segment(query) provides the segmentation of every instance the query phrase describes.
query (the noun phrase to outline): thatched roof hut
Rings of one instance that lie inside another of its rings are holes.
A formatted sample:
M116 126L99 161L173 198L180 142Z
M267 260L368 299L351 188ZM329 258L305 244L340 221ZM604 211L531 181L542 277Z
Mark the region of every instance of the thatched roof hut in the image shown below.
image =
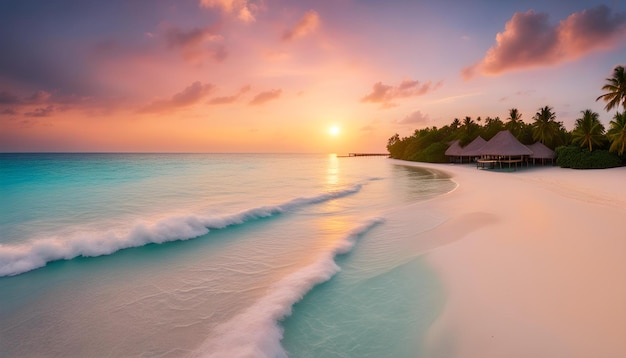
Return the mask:
M498 133L479 150L479 154L485 156L515 157L529 156L534 153L527 147L517 140L510 131L505 130Z
M533 153L534 154L530 155L530 158L541 159L553 159L556 157L556 153L552 150L540 142L536 142L536 143L527 146Z
M536 142L536 143L526 146L534 153L528 158L531 158L534 165L538 159L542 163L540 164L544 165L546 161L550 161L550 163L553 163L556 157L556 153L552 150L540 142Z
M479 156L480 154L479 150L488 142L481 137L479 136L476 138L470 143L467 146L463 147L462 155L470 157Z
M454 157L461 156L462 154L463 149L460 145L460 140L454 140L450 145L450 147L445 151L445 155L448 156Z
M459 160L462 164L466 157L469 163L473 158L480 155L478 151L486 142L483 138L479 136L470 143L464 147L460 147L460 141L458 140L453 141L448 149L446 150L445 155L450 157L451 161Z

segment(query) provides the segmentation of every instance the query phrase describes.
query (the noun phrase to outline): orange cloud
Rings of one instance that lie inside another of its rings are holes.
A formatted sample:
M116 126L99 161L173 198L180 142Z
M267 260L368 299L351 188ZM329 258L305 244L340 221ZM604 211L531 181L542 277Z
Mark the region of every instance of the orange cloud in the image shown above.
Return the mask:
M437 89L444 83L440 81L433 86L431 80L423 84L416 80L404 80L397 86L386 85L381 82L375 83L372 88L372 92L361 98L361 102L380 103L383 108L389 108L396 105L392 102L394 99L420 96Z
M320 20L319 15L315 10L310 10L305 13L301 19L295 27L286 31L283 35L283 40L288 41L294 40L305 36L316 31L319 26Z
M203 84L198 81L196 81L182 91L173 95L169 100L157 100L142 108L137 112L142 113L155 113L164 112L192 105L198 102L207 95L214 89L214 85L210 84Z
M274 90L265 91L258 94L249 102L249 105L260 105L272 100L279 98L283 90L279 89L272 89Z
M517 69L552 65L566 61L576 59L593 51L609 49L622 45L626 39L626 13L614 13L605 5L600 6L573 14L556 26L549 24L547 13L536 13L531 10L524 13L515 13L511 19L506 23L504 32L496 34L496 44L488 50L484 58L477 63L462 69L462 76L467 80L479 73L486 75L494 75Z
M261 9L261 2L255 2L247 0L200 0L200 7L209 8L217 8L223 11L224 13L234 15L241 20L247 23L253 22L257 19L255 14Z

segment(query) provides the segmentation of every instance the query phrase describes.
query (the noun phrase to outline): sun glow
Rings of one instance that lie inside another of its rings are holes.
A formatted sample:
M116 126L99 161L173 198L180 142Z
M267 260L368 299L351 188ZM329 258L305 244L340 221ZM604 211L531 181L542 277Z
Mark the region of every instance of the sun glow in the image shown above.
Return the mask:
M329 134L332 136L337 136L340 132L340 128L337 126L331 126L329 129Z

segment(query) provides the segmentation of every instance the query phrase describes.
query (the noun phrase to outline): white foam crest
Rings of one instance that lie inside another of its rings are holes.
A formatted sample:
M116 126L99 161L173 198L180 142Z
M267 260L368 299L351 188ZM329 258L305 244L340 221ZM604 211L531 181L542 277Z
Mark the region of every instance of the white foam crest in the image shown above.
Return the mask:
M287 353L280 343L283 336L283 328L278 323L291 314L293 305L299 301L315 286L328 280L341 270L334 260L336 256L347 253L353 248L358 238L380 223L384 222L384 218L373 218L353 230L330 251L321 256L317 261L287 276L270 287L267 294L243 312L215 329L211 336L201 347L191 354L191 357L224 358L237 358L250 357L261 358L265 357L270 358L287 357Z
M138 222L127 232L121 233L115 231L78 233L70 237L52 237L34 240L25 244L17 245L0 244L0 277L20 274L44 266L49 262L59 260L67 260L80 256L91 257L109 255L123 249L143 246L152 243L160 244L167 242L192 239L207 234L210 229L220 229L258 219L268 217L301 207L326 201L357 193L362 188L359 183L346 189L334 191L310 197L297 198L276 206L266 206L254 208L230 215L220 216L209 216L189 215L170 217L152 223Z

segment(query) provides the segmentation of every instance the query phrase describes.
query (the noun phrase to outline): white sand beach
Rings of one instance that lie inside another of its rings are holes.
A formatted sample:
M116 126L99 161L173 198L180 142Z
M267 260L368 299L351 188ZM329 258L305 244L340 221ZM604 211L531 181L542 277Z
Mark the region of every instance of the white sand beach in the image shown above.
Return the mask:
M431 164L415 163L419 166L443 171L449 174L460 186L450 194L416 205L417 212L427 211L443 218L444 222L433 229L416 235L415 242L423 250L443 281L448 298L444 312L435 323L429 336L427 357L551 357L626 357L626 189L626 168L584 171L547 167L525 169L515 172L497 172L477 169L470 165Z

